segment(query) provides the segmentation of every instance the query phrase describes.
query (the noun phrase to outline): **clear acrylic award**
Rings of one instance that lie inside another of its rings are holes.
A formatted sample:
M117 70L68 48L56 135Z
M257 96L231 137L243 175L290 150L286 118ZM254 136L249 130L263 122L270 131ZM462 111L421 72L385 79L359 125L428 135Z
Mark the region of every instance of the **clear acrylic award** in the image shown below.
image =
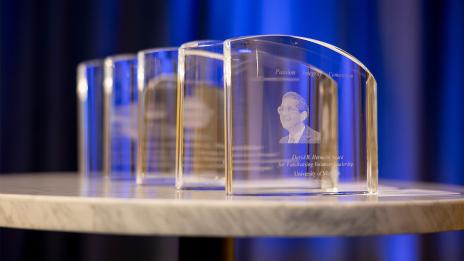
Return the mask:
M323 42L301 37L274 35L264 35L229 39L224 42L225 120L225 158L226 192L234 195L327 194L376 193L378 180L377 141L376 83L373 76L361 62L341 49Z
M103 60L84 61L78 65L77 72L77 88L78 106L79 146L79 172L84 177L99 177L103 176L103 91Z
M104 142L105 158L105 172L109 175L111 179L135 179L137 154L137 139L138 135L137 122L138 116L137 112L138 108L138 98L137 79L136 75L137 69L137 60L135 55L115 55L105 59L104 65L105 121L104 126L105 138Z
M224 167L224 113L223 70L223 45L221 41L197 41L184 44L179 48L178 77L177 131L176 162L176 188L181 189L224 189L225 184Z
M138 72L139 106L139 118L138 122L139 138L139 146L137 168L137 184L155 184L174 185L175 179L176 112L177 106L177 67L178 53L177 48L161 48L141 51L138 54Z

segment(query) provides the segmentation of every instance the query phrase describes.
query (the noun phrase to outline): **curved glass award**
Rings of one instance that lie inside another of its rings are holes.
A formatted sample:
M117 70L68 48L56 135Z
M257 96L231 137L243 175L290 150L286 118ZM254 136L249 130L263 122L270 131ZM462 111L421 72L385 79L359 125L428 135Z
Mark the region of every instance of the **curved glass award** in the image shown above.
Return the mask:
M301 37L274 35L265 35L228 39L224 43L225 111L225 155L226 190L228 194L240 195L255 194L330 194L373 193L377 192L377 139L376 82L373 76L365 66L355 58L337 47L318 41Z
M101 177L103 174L103 61L101 60L84 61L78 65L77 74L77 89L79 120L79 171L82 176L87 177Z
M219 41L197 41L184 44L179 48L178 75L178 90L176 160L176 188L181 189L224 189L225 184L224 169L224 123L223 60L223 44Z
M137 67L137 60L135 55L116 55L105 58L104 71L105 115L105 140L104 144L105 156L105 172L109 175L111 179L135 179L137 151L137 138L138 134L137 125L138 94L136 73Z
M139 106L139 146L137 168L137 184L157 184L174 185L175 179L175 156L176 116L177 94L177 67L178 53L177 48L161 48L142 51L138 53L138 72Z

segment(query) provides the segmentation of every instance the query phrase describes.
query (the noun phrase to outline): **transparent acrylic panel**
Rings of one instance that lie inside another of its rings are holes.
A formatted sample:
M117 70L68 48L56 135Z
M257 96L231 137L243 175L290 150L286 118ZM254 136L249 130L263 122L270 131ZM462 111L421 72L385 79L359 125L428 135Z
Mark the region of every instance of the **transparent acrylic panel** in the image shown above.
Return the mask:
M135 179L136 170L138 125L137 126L138 95L136 71L137 69L137 60L135 55L118 55L105 58L104 73L105 107L105 172L113 179Z
M377 148L376 83L372 74L355 58L337 47L318 41L300 37L273 35L264 35L231 39L224 41L224 54L226 106L226 170L227 184L226 189L228 194L321 194L373 193L377 192Z
M225 184L224 169L224 123L223 60L223 46L221 41L198 41L184 44L179 48L178 80L179 84L178 93L178 101L176 167L176 188L181 189L224 189Z
M84 61L78 65L77 72L77 86L79 130L79 171L82 176L86 177L103 176L103 87L103 60Z
M161 49L154 49L142 51L138 53L138 77L139 99L139 146L137 168L137 183L142 184L157 184L174 185L175 179L176 121L177 97L177 69L178 53L177 48L165 48Z

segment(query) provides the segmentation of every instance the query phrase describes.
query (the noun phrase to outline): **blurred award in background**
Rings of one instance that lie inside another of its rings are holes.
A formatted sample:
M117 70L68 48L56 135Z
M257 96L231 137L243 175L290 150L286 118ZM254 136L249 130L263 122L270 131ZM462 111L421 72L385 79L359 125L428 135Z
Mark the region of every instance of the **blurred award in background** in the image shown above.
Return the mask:
M178 53L177 48L161 48L141 51L138 56L139 118L139 154L137 166L137 183L150 184L155 184L174 185L175 179L175 160L177 89L177 67Z
M177 138L176 188L181 189L224 189L225 182L224 169L224 108L223 75L223 45L221 41L197 41L184 44L179 48L179 78Z

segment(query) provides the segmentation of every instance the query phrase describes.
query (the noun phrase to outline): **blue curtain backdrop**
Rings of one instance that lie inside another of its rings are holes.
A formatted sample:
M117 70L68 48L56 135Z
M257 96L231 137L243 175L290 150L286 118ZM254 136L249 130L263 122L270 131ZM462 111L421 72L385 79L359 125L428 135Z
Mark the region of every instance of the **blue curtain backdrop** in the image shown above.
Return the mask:
M374 74L378 83L379 152L379 175L383 179L417 180L459 184L464 185L463 161L464 135L464 52L464 2L459 0L428 1L414 0L354 0L350 1L270 0L179 0L157 1L101 0L62 1L58 0L34 1L0 0L0 173L34 171L77 170L75 67L79 61L157 46L179 45L184 42L199 39L224 39L236 36L260 34L292 34L322 40L346 50L361 60ZM236 241L238 257L243 260L276 260L293 257L365 260L416 260L423 259L464 260L463 233L451 232L431 235L406 235L360 238L264 239L240 239Z

